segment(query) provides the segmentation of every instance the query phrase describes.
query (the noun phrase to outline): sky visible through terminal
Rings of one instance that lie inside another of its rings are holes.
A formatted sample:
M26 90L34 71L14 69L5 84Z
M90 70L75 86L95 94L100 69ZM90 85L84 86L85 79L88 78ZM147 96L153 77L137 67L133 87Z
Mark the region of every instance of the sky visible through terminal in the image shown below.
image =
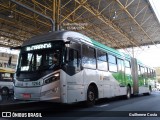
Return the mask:
M150 46L146 46L144 51L138 52L135 57L137 58L144 63L152 67L160 67L160 44L158 45L154 46L156 45ZM160 0L149 0L151 5L152 5L152 7L159 21L159 25L160 23Z

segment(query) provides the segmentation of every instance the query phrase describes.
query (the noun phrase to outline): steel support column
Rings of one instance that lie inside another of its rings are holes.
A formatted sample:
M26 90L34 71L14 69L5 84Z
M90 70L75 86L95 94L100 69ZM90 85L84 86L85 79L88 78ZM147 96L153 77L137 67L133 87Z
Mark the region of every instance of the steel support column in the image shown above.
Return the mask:
M52 31L55 31L54 25L55 27L53 19L45 15L41 14L41 13L36 11L33 9L22 4L21 3L14 0L11 0L12 2L27 9L28 10L29 10L47 19L50 20L50 21L52 25Z
M59 31L61 28L61 23L60 25L61 21L60 23L61 18L60 20L61 10L61 0L53 0L53 19L55 22L55 31Z

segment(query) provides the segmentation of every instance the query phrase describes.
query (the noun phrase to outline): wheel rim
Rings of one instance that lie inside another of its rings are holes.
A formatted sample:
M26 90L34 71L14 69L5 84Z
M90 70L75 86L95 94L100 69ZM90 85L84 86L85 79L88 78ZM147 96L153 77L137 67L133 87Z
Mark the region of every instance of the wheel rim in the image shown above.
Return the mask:
M90 101L94 101L95 96L94 93L95 92L90 91L88 97Z

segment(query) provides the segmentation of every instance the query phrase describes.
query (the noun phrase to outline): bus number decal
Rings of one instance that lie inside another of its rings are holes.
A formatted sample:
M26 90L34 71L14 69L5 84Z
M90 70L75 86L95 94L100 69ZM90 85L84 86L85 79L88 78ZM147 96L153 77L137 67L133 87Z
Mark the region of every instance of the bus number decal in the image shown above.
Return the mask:
M35 81L31 83L33 84L31 85L36 86L40 86L41 85L39 80L38 82L36 81Z

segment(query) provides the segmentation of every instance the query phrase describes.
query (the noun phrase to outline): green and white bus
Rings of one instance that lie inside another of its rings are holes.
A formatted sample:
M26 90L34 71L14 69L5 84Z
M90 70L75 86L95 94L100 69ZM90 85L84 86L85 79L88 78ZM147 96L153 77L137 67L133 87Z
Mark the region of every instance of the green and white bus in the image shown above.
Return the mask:
M130 98L132 94L150 94L153 85L149 83L153 83L155 78L155 71L130 56L113 49L102 44L84 35L77 32L69 31L55 31L57 32L52 32L42 35L34 37L24 42L20 48L20 52L17 69L14 78L14 98L24 100L51 100L55 102L68 103L83 101L87 101L87 105L93 105L97 99L104 98L109 98L117 96L125 95L127 99ZM53 56L56 54L58 60L56 64L53 63Z

